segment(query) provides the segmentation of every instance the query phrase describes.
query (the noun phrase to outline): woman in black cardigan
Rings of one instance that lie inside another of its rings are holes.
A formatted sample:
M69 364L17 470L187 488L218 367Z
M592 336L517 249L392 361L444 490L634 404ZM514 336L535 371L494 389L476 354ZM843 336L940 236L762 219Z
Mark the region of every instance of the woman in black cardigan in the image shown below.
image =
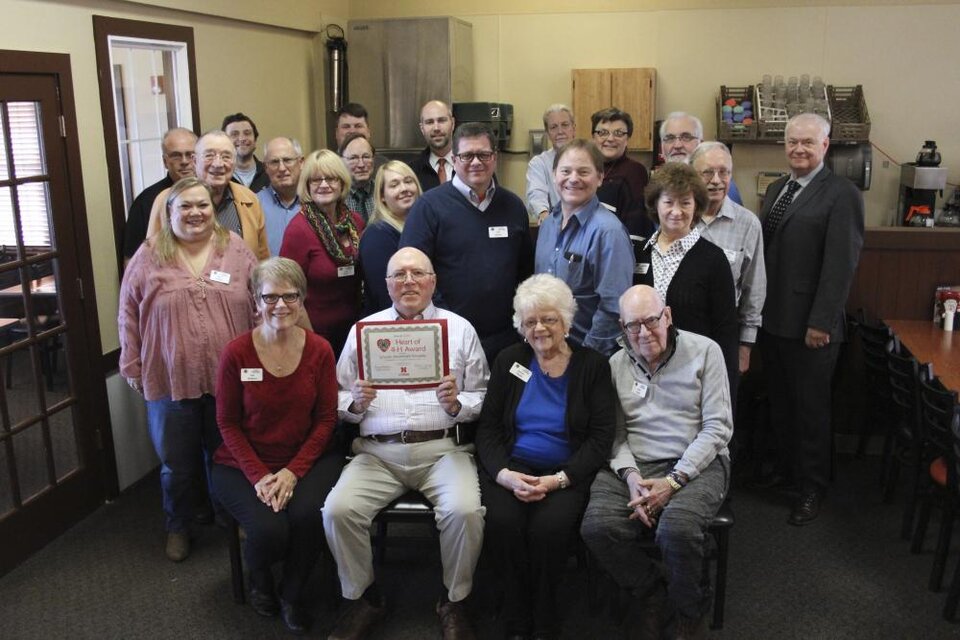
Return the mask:
M739 335L734 284L731 270L723 250L700 236L694 229L708 205L708 193L700 176L691 166L680 163L667 163L655 172L646 190L647 210L660 226L637 254L634 283L654 286L671 310L674 325L679 329L709 337L719 345L723 353L731 389L731 398L735 400L738 377L738 357Z
M495 556L504 593L503 619L507 638L558 638L560 621L556 607L556 591L596 472L609 458L613 439L616 401L606 357L565 340L575 309L573 294L563 281L546 274L538 274L521 283L514 299L514 323L525 341L501 351L492 368L476 440L482 494L486 510L485 547Z

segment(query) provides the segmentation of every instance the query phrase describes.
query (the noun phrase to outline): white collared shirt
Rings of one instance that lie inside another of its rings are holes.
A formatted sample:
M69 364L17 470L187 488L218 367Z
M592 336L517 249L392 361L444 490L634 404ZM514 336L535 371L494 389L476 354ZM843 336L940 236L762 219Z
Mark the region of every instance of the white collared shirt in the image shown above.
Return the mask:
M452 179L453 185L472 205L482 212L487 210L491 203L496 190L496 183L492 179L489 187L484 195L483 201L481 200L476 192L459 178L461 177L457 174Z

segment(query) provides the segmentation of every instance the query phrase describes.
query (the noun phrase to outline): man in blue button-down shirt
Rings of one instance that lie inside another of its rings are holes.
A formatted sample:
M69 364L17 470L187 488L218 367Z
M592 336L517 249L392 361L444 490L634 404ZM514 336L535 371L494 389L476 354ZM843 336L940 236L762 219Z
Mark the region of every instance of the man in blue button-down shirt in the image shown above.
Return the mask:
M577 305L570 333L571 340L607 355L617 350L616 338L620 335L618 302L621 294L631 286L634 261L632 246L626 230L618 218L598 201L596 192L602 181L603 157L593 143L579 139L570 142L559 152L555 161L554 176L561 200L541 225L536 249L535 268L536 273L549 273L565 281L573 292Z
M285 137L271 139L264 147L264 163L266 172L270 182L269 186L259 191L257 195L264 213L265 225L270 255L278 256L287 224L300 212L301 203L297 194L297 189L303 160L301 146L298 141Z

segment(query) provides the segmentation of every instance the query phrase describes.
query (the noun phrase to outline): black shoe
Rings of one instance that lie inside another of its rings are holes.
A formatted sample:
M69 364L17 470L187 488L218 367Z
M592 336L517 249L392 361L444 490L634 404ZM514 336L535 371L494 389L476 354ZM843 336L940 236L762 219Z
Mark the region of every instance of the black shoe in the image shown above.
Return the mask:
M366 636L370 629L386 616L386 607L382 601L375 606L362 597L350 602L340 617L333 632L329 635L327 640L357 640Z
M631 640L659 640L662 636L663 628L667 618L668 600L666 586L659 582L644 594L636 596L631 600L629 612L625 621L626 631L625 637Z
M745 483L747 488L757 490L781 490L785 491L796 490L796 485L786 476L782 474L774 472L774 473L750 480Z
M281 619L286 629L292 634L299 635L306 633L309 623L304 613L295 605L282 599L280 601L280 613Z
M280 610L280 606L275 593L271 592L263 591L251 586L249 592L249 600L252 607L257 614L264 617L272 617L277 615Z
M819 515L822 497L819 491L808 491L803 493L798 501L795 505L788 519L788 523L795 526L802 526L813 522Z

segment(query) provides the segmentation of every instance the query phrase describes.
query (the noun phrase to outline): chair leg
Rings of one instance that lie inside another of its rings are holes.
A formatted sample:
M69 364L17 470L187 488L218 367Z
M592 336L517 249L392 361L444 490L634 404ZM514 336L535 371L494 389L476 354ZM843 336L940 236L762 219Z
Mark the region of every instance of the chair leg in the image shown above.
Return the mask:
M378 565L383 563L385 560L386 548L387 528L388 526L386 520L381 520L376 523L377 532L374 547L374 563Z
M711 629L718 630L723 628L725 608L725 596L727 577L727 567L729 544L729 533L728 529L724 528L715 532L715 536L717 547L717 560L716 575L715 579L713 617Z
M951 540L955 513L953 505L953 498L945 495L946 503L943 510L942 519L932 566L928 588L932 591L939 591L941 587Z
M921 553L924 540L929 522L932 505L932 498L929 496L925 496L921 499L916 528L913 533L913 537L911 545L911 553L916 554Z
M231 566L231 575L233 595L234 601L238 604L245 604L243 566L240 537L240 529L239 525L236 521L232 521L228 527L229 533L229 550Z
M958 558L951 585L945 600L943 612L943 617L949 621L953 621L956 616L957 609L960 602L960 558Z

